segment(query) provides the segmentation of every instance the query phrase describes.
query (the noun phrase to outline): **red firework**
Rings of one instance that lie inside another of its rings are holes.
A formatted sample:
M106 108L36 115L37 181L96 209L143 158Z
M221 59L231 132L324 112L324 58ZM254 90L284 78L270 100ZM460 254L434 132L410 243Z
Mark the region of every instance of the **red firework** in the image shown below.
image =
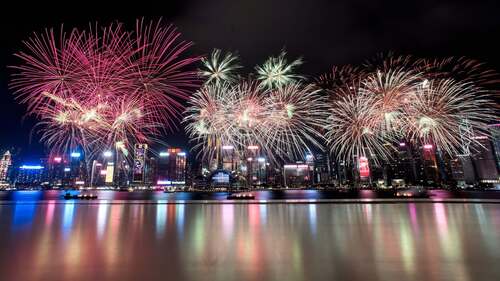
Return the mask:
M76 28L67 34L62 27L58 34L51 29L39 34L34 33L24 44L27 49L15 54L22 61L19 65L11 66L15 71L10 85L19 103L27 105L28 114L38 117L40 121L37 127L42 133L42 138L51 149L59 153L67 152L77 146L82 147L88 156L101 149L112 147L118 142L125 143L130 146L137 142L147 142L155 137L165 129L173 129L183 110L182 101L189 98L191 91L200 86L196 71L189 68L200 57L187 57L183 54L193 43L179 40L180 34L172 25L164 26L160 20L147 22L137 20L135 31L127 31L122 24L112 24L103 28L96 26L81 30Z

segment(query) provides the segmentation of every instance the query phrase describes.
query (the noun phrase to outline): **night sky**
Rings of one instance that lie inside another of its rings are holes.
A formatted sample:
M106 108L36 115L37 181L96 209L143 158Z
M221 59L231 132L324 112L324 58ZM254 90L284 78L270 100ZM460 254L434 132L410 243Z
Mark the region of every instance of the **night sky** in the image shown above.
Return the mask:
M62 23L68 28L73 27L86 28L91 21L106 24L120 20L130 29L134 28L136 18L156 19L160 17L176 25L183 35L183 39L193 41L196 45L191 49L193 54L207 54L214 48L237 51L248 71L271 55L276 55L285 47L291 58L302 56L306 62L299 70L310 77L328 71L333 65L360 64L380 53L393 52L404 55L409 54L428 57L465 56L483 61L496 70L500 70L500 10L496 1L386 1L382 4L375 1L345 0L337 1L314 1L228 0L218 1L196 0L183 0L176 4L172 1L159 7L155 5L133 9L142 3L137 2L127 11L114 10L111 16L73 15L80 10L75 6L71 10L49 14L41 12L35 14L25 15L15 9L4 9L0 26L1 37L0 54L0 150L14 146L20 148L23 157L43 154L43 146L38 141L38 135L30 133L35 122L32 118L24 118L25 107L16 104L8 87L11 71L6 67L20 62L12 54L22 49L22 40L28 38L32 31L40 32L47 27L59 28ZM185 146L187 142L181 132L165 137L168 144ZM99 10L91 6L93 12Z

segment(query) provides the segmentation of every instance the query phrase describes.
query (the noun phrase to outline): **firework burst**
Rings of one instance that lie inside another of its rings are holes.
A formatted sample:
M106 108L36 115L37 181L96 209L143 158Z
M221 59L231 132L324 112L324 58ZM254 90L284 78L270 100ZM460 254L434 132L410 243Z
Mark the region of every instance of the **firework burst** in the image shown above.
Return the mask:
M277 155L282 158L291 159L303 159L304 155L311 152L311 146L318 148L322 148L322 142L323 138L322 131L325 126L325 122L328 113L326 106L325 99L320 95L319 90L312 85L303 86L298 83L292 83L274 90L266 96L264 103L267 107L264 127L263 142L265 142L269 152Z
M381 134L379 125L380 117L380 113L374 96L363 95L359 93L360 84L353 84L337 89L336 99L330 102L330 114L327 120L326 131L326 139L331 151L338 159L355 163L361 157L367 157L376 161L390 159L391 151L389 144L393 141L392 134Z
M272 89L282 87L287 84L298 81L304 78L303 76L294 73L296 67L302 65L303 62L301 58L296 59L289 63L286 57L286 52L282 51L278 57L271 57L266 60L261 66L256 66L257 79L260 81L262 87L269 89Z
M326 113L324 100L313 86L303 86L299 84L292 84L270 91L261 88L258 82L252 81L243 81L236 85L222 84L206 85L192 97L185 117L186 128L189 135L197 143L194 148L205 158L211 159L222 146L232 147L238 156L242 156L248 146L258 146L271 161L286 159L303 158L305 152L310 152L311 146L321 147L322 136L320 131L323 127Z
M203 68L199 70L200 76L205 77L207 83L224 83L222 82L232 83L236 82L238 78L236 71L240 69L239 59L238 55L230 52L227 52L223 55L221 50L218 49L214 49L211 54L209 58L202 58Z
M383 72L379 70L374 73L369 74L362 80L362 84L359 90L360 96L365 96L374 103L374 109L378 114L379 122L382 133L392 133L397 134L400 130L401 126L406 123L406 117L403 112L405 107L410 106L410 103L414 100L414 96L421 80L419 75L411 71L407 71L403 69L388 70Z
M451 155L460 154L463 136L458 133L462 123L467 122L477 136L487 135L487 123L496 120L495 113L491 106L492 102L488 97L487 92L476 87L471 83L463 82L459 82L449 79L430 80L425 86L421 87L412 102L411 106L406 108L408 119L404 131L408 134L408 138L418 143L425 144L432 144ZM481 145L474 138L470 140L472 144Z
M149 142L166 129L173 129L183 109L181 102L188 98L190 91L198 86L197 73L187 68L199 58L182 58L183 53L190 47L192 43L178 40L180 35L173 26L163 26L161 21L148 22L138 19L135 32L126 31L121 24L115 24L102 28L96 26L86 30L73 29L68 35L62 29L58 36L53 30L47 30L41 34L35 34L25 42L26 50L15 54L23 63L12 67L16 71L10 84L19 103L27 105L28 113L41 119L36 128L41 131L43 140L56 153L66 153L77 147L83 147L87 159L98 150L112 147L119 142L130 147L137 142Z

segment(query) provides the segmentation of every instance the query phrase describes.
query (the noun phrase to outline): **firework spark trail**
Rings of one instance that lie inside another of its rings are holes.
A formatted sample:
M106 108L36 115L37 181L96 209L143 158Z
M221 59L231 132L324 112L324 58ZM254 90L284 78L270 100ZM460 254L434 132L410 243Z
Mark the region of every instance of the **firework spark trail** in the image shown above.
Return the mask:
M149 142L166 130L173 129L183 109L181 102L189 97L189 93L200 84L196 71L187 69L190 65L197 61L198 57L182 57L192 43L179 40L180 33L172 26L165 27L160 21L152 22L138 20L135 32L126 31L122 24L114 24L101 28L97 25L86 30L73 29L68 35L61 29L58 37L53 30L47 30L43 33L34 35L25 42L26 50L15 54L23 63L11 67L16 71L10 84L19 103L27 105L29 115L33 115L41 119L36 127L42 134L42 140L56 153L65 153L82 146L87 158L100 150L111 148L118 142L130 147L137 142Z
M267 106L267 115L265 119L263 139L266 143L266 147L271 151L278 152L278 156L282 158L295 159L302 159L306 154L311 153L311 145L318 148L322 148L322 143L323 137L321 131L325 126L325 121L328 114L325 101L316 88L312 85L303 86L297 83L293 83L272 91L269 95L267 95L264 102Z
M341 160L354 161L362 155L378 162L382 159L390 158L392 149L398 140L405 139L418 145L433 144L442 151L454 155L458 153L464 140L459 133L460 124L466 120L476 135L485 135L487 124L497 120L493 97L497 93L498 75L475 61L462 58L457 59L431 60L417 59L411 56L391 56L370 62L356 75L350 75L352 68L333 68L332 72L322 76L315 81L315 85L330 95L331 112L326 137L331 151ZM472 138L466 142L478 146L479 142Z
M406 117L403 111L406 106L412 101L422 80L418 74L410 70L400 69L393 69L386 72L378 71L367 75L362 80L362 84L358 91L361 96L365 96L369 99L373 98L374 109L378 114L380 128L383 133L391 133L398 134L402 125L406 123Z
M392 142L392 134L379 134L379 112L375 101L375 97L371 96L362 95L357 91L361 85L356 84L338 89L337 95L339 98L331 102L330 107L330 115L327 121L326 134L325 136L331 151L339 160L354 162L361 157L366 157L378 161L390 158L391 150L386 144Z
M487 92L475 86L471 83L463 82L459 82L449 79L438 79L434 80L430 80L425 87L421 87L415 97L416 98L407 109L406 115L409 119L405 126L404 131L408 134L408 138L416 142L426 144L433 144L442 150L452 155L459 154L462 143L460 134L458 133L461 122L465 120L469 122L476 135L487 135L487 127L488 121L495 120L497 117L491 105L491 101L488 97ZM471 141L473 145L481 145L477 140L473 139Z
M294 72L297 66L304 64L301 58L299 58L294 60L289 63L286 58L286 52L282 51L278 57L270 57L260 66L255 67L257 78L260 82L262 87L269 89L278 88L286 85L290 83L299 81L303 79L304 77L295 73Z
M203 58L202 63L203 67L200 69L199 74L206 79L206 83L233 83L237 82L238 78L237 70L241 69L242 67L239 63L239 59L238 55L230 52L226 52L223 56L222 51L218 49L214 49L211 54L209 58Z
M258 82L252 81L243 81L236 85L207 85L194 95L186 112L186 128L190 137L197 143L194 148L199 150L204 157L211 158L218 145L232 146L238 156L243 156L247 146L258 146L271 162L281 159L303 159L306 152L310 152L310 146L322 147L320 142L322 136L319 130L323 128L327 113L323 98L313 86L303 86L299 84L292 84L271 91L261 88Z

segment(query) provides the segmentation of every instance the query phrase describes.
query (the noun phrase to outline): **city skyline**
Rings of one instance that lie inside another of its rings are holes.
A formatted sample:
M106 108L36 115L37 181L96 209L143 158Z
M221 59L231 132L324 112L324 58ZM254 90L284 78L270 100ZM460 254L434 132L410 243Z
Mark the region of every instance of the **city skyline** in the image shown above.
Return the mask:
M207 8L205 3L189 3L189 11L185 9L188 4L178 4L164 19L178 26L184 37L195 42L193 53L209 54L212 48L220 48L224 50L237 51L243 59L247 70L262 62L270 55L277 55L281 49L285 48L292 58L302 56L305 62L300 68L300 72L309 75L317 75L327 72L332 65L359 64L379 53L393 51L397 54L412 54L429 57L464 56L479 59L498 71L499 59L495 52L489 49L493 44L485 44L494 37L487 34L496 34L499 25L494 22L496 17L486 16L494 10L488 9L488 5L464 4L420 4L426 9L415 8L409 17L416 22L420 21L432 11L436 13L445 9L450 13L460 14L471 9L476 12L477 21L466 32L458 27L459 19L449 19L439 27L446 31L418 29L415 25L408 22L404 23L402 29L406 28L407 33L415 35L418 46L409 40L408 36L396 31L389 37L391 44L380 35L381 31L375 31L375 27L361 26L357 32L373 32L372 41L369 49L349 48L349 51L337 51L343 46L348 47L352 42L341 36L336 36L334 24L331 30L319 30L313 27L315 23L304 20L289 26L281 25L274 27L267 21L255 29L263 38L258 44L264 47L256 50L247 45L244 36L235 30L249 30L243 20L237 20L238 15L248 11L245 17L252 16L252 8L257 7L259 3L227 7L223 4L217 4L202 15L207 19L219 13L231 13L231 17L220 16L227 22L203 27L186 18L187 15L200 14L201 9ZM0 138L3 148L9 148L16 144L26 156L43 154L43 145L37 144L39 135L34 134L30 145L30 132L34 124L32 118L28 117L25 122L21 122L25 108L16 104L7 85L11 71L6 69L6 65L14 65L17 61L13 55L21 46L21 41L27 39L32 31L39 32L45 27L53 27L57 29L59 25L64 23L66 27L86 27L88 23L98 21L104 24L117 20L123 21L128 27L132 26L136 16L100 17L71 17L62 15L55 17L32 17L28 20L22 18L22 22L9 19L2 19L2 27L11 39L1 47L1 92L2 120L12 120L3 124ZM295 2L280 10L289 18L303 13L309 19L315 15L321 23L328 21L327 10L335 14L341 11L354 14L352 5L338 4L306 5L302 7ZM166 141L173 146L189 147L181 127L178 131L165 137ZM369 16L378 12L388 12L404 8L395 6L390 9L379 7L372 11L362 9L356 12L364 13ZM310 33L307 40L297 40L295 36L290 36L290 30L297 30L301 33ZM223 34L208 37L208 30L219 29ZM377 19L379 25L384 26L390 23L390 16L387 20ZM231 34L232 41L218 40L218 37L228 38ZM461 44L456 44L457 33L459 38L463 38ZM225 24L233 28L218 28ZM434 44L433 40L439 40L441 44ZM283 28L282 32L278 32L277 27ZM422 40L425 34L427 40Z

